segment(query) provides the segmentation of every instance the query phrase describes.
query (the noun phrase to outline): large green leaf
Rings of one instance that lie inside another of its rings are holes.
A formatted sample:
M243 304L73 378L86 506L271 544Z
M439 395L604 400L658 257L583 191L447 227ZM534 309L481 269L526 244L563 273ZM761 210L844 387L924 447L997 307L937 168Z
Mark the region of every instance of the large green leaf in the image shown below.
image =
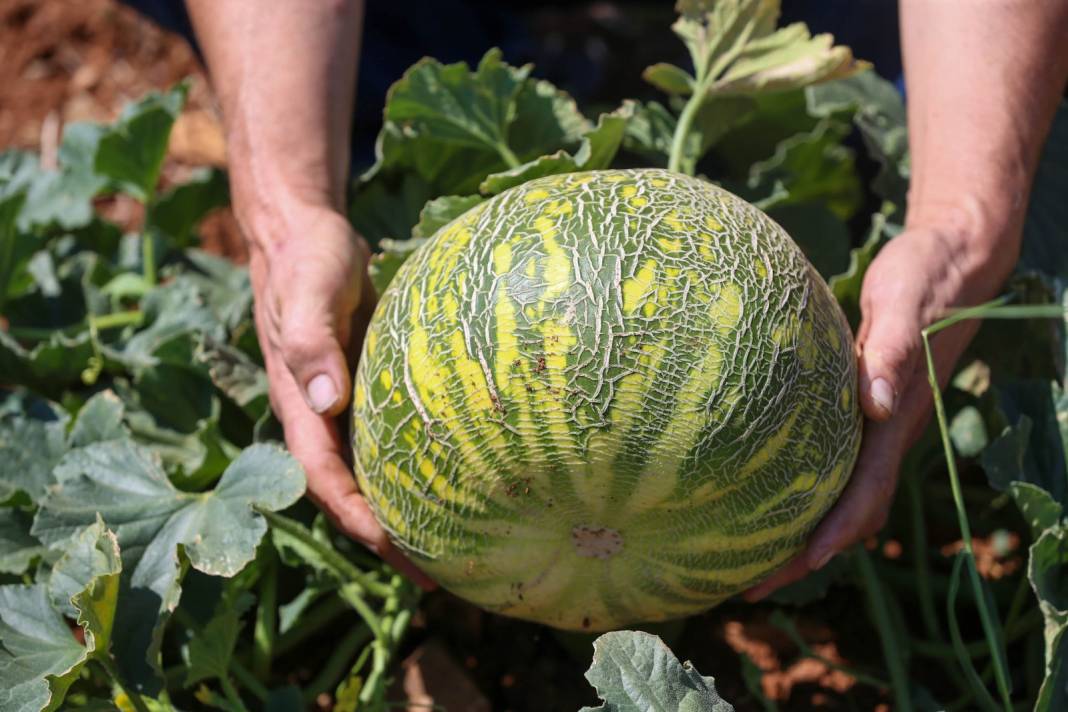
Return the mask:
M202 169L193 174L190 179L161 196L150 212L151 226L160 230L170 238L176 246L186 247L194 243L193 231L199 222L212 211L229 203L229 188L226 176L220 169Z
M416 135L431 136L444 143L497 153L509 150L507 140L508 129L516 114L515 99L531 67L513 68L502 62L500 51L489 51L472 73L465 63L445 65L426 57L406 72L390 90L384 117Z
M66 438L66 415L60 411L44 406L41 412L18 412L0 416L0 501L9 499L18 492L24 493L34 502L39 500L52 480L52 470L67 449Z
M0 198L0 309L9 298L21 292L27 281L27 275L21 275L37 246L37 241L17 230L16 219L24 200L22 193Z
M413 238L429 238L441 228L479 203L483 202L484 198L477 195L470 196L443 196L427 202L420 213L420 218L412 232Z
M874 180L873 188L880 196L900 207L904 206L910 172L906 119L903 99L895 87L871 70L830 82L807 87L805 91L808 110L814 116L826 117L844 110L853 111L853 121L863 136L868 152L880 163L880 172Z
M80 409L68 438L70 447L81 447L92 443L124 438L129 435L129 430L123 425L124 409L122 402L113 391L108 390L95 394Z
M713 677L702 677L689 663L680 663L661 639L648 633L632 631L621 631L604 634L594 642L593 661L585 676L595 687L604 704L596 708L583 708L582 712L732 712L734 707L722 699L716 691Z
M22 509L11 507L0 508L0 573L20 575L24 573L35 559L43 554L45 549L39 541L29 533L32 522L32 515Z
M171 129L184 104L187 89L185 84L180 84L166 93L151 93L136 103L127 105L118 119L99 139L93 165L97 173L110 179L121 189L143 202L148 202L153 197L166 151Z
M77 122L65 126L58 156L58 169L53 171L42 170L35 159L24 166L19 179L26 190L26 203L19 216L19 228L25 231L56 226L65 229L82 228L93 221L92 199L105 190L108 185L108 179L96 172L93 163L105 127L97 124Z
M184 655L186 666L186 675L183 684L189 686L202 680L228 677L230 663L242 625L241 618L255 600L250 594L237 596L236 601L225 598L221 600L214 614L204 625L194 632L193 636L184 649Z
M419 212L427 200L440 196L474 194L487 175L512 168L555 151L576 147L591 127L570 96L545 81L529 79L529 67L515 68L502 63L499 50L490 50L473 72L465 63L443 65L429 58L414 65L390 90L385 111L386 121L376 143L377 163L358 180L349 212L354 226L375 245L383 238L406 239L419 219Z
M981 461L992 486L1003 491L1016 481L1033 484L1049 492L1054 501L1064 505L1068 504L1068 461L1065 456L1068 449L1068 395L1064 394L1058 384L1030 380L1012 382L999 385L996 390L998 404L1007 422L1013 424L991 443L981 456Z
M35 712L58 709L71 684L78 678L81 668L90 657L108 654L117 605L121 564L116 537L98 520L79 534L76 547L88 556L78 572L83 581L73 590L67 605L84 632L85 646L75 639L61 613L51 605L48 588L45 584L0 586L0 708L12 712Z
M1038 599L1045 623L1044 633L1045 645L1045 675L1034 709L1038 712L1052 712L1068 708L1068 639L1065 635L1068 624L1068 578L1065 574L1068 569L1068 532L1062 524L1045 531L1031 547L1028 568L1028 575L1033 589Z
M44 584L0 586L0 678L0 708L10 712L35 712L57 709L87 659L87 649L77 642L60 613L51 606Z
M109 346L108 355L136 372L152 368L164 363L187 366L191 363L198 336L205 335L220 341L225 338L224 326L206 302L205 296L196 283L188 279L177 279L149 291L142 303L143 327L121 344Z
M865 242L861 246L850 250L849 266L845 272L834 276L829 281L829 285L836 299L839 303L855 333L860 320L860 295L864 277L868 268L881 246L901 228L889 223L884 213L877 213L872 216L872 224Z
M696 74L691 76L683 70L668 64L658 64L647 69L644 77L659 87L675 94L696 93L705 97L754 94L792 89L849 75L869 65L854 60L850 48L833 45L833 38L827 34L812 36L803 22L776 29L779 12L779 0L722 0L713 4L694 0L681 0L677 5L681 16L672 27L688 49Z
M852 151L840 144L848 132L847 128L835 120L824 119L811 131L795 135L781 142L772 156L751 166L746 189L741 195L766 210L780 206L820 202L839 218L845 220L852 216L861 201L861 188L855 173Z
M270 445L254 445L243 452L228 468L213 491L199 493L181 492L170 483L159 462L150 452L126 439L96 444L70 452L55 470L59 482L42 502L32 532L49 546L66 540L101 515L116 533L123 554L123 627L115 634L115 651L121 668L138 687L152 691L158 688L158 657L163 625L179 600L181 579L180 550L195 569L211 575L233 576L255 556L255 550L267 527L256 507L275 511L291 504L303 493L304 479L299 465L281 449Z
M487 195L494 195L533 179L550 175L607 168L614 158L622 142L628 121L634 115L635 103L628 100L618 109L610 113L602 114L596 126L584 135L579 149L572 154L562 149L550 155L543 156L514 168L488 176L480 185L480 191Z

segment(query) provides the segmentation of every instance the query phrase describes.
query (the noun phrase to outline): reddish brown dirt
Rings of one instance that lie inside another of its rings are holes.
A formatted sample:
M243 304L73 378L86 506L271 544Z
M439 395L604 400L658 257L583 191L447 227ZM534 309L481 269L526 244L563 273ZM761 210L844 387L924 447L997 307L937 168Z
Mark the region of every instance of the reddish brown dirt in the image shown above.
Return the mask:
M130 9L113 0L0 0L0 150L15 148L40 151L44 165L54 165L64 124L77 121L106 121L114 119L124 105L152 90L165 90L184 78L190 78L189 101L173 132L163 180L167 185L182 181L194 167L208 165L225 166L225 144L210 88L203 70L190 48L181 38L165 32ZM230 211L220 211L206 221L202 228L205 247L241 259L245 254ZM136 208L117 198L100 206L109 217L128 225L139 217Z

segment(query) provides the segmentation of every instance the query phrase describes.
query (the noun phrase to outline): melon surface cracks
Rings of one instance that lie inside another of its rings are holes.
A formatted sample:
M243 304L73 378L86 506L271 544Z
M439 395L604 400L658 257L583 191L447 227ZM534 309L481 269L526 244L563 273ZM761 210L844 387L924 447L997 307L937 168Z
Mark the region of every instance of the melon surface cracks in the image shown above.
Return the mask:
M704 181L656 169L578 172L533 180L476 206L446 226L404 264L379 303L367 335L355 382L353 438L357 479L384 527L413 560L449 590L490 610L563 628L596 630L696 613L756 583L799 551L807 536L844 487L856 458L861 431L851 333L826 285L784 231L754 206Z

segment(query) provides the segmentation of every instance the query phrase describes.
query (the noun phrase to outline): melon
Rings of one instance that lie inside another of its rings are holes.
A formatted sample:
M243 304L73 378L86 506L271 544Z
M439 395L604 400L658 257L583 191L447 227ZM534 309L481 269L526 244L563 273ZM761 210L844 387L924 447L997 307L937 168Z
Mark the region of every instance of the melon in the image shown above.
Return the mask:
M862 422L856 394L856 365L849 326L826 284L784 230L753 205L703 180L656 169L579 172L536 179L481 203L443 227L404 264L383 295L369 327L354 382L353 433L355 475L376 516L398 546L446 589L489 610L566 629L600 630L698 613L760 581L796 554L847 482L858 451Z

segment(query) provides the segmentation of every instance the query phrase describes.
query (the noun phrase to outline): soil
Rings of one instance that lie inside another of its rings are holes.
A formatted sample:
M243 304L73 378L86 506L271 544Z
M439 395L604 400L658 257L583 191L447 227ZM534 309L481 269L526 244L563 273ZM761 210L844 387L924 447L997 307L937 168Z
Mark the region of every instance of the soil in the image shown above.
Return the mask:
M225 142L215 103L202 66L184 39L164 31L129 8L113 0L0 0L0 151L12 148L39 151L44 165L54 165L64 125L77 121L113 121L124 105L153 90L165 90L187 77L190 82L188 103L173 132L163 175L164 185L182 182L193 168L209 165L224 167L226 160ZM204 247L243 261L246 255L237 226L228 208L211 215L201 228ZM136 224L140 210L134 202L120 197L101 201L104 214L122 224Z

